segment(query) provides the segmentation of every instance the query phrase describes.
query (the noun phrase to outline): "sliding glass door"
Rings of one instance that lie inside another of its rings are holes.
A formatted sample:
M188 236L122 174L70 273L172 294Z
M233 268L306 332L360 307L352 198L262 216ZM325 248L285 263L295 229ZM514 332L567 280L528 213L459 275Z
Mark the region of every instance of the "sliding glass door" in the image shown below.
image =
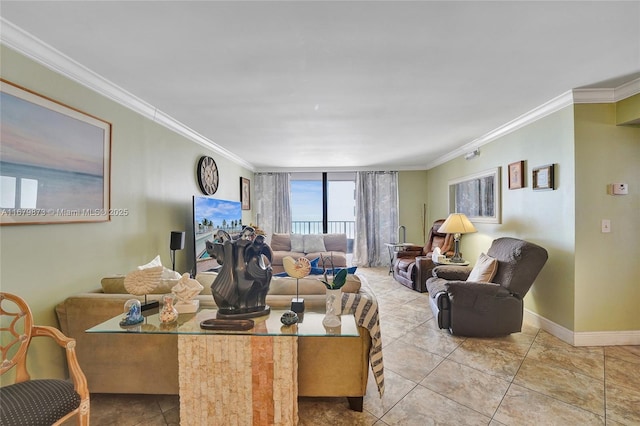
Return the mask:
M292 232L301 234L324 233L346 233L349 244L350 253L355 235L355 172L333 172L329 173L315 172L306 172L304 173L291 173L291 199L292 221Z

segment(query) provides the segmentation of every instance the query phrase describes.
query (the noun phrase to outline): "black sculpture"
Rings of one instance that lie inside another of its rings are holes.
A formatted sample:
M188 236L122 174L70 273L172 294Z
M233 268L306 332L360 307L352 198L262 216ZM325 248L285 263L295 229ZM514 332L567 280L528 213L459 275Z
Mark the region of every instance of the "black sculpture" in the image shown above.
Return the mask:
M211 287L213 297L218 307L217 318L250 318L268 314L271 310L266 304L266 299L272 275L272 269L270 263L272 259L272 252L263 235L256 235L254 229L247 226L236 240L232 238L226 231L218 230L214 242L206 241L206 249L208 254L217 260L221 268ZM265 263L265 256L269 263Z

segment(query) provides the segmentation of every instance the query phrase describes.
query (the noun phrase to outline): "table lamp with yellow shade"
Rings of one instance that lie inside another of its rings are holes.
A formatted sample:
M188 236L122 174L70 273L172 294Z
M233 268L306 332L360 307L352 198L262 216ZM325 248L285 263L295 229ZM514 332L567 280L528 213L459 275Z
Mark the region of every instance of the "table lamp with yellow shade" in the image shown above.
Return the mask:
M477 232L477 230L464 213L451 213L437 231L440 233L454 234L454 255L449 261L452 263L464 263L464 259L460 256L459 246L461 235L467 233L472 233Z

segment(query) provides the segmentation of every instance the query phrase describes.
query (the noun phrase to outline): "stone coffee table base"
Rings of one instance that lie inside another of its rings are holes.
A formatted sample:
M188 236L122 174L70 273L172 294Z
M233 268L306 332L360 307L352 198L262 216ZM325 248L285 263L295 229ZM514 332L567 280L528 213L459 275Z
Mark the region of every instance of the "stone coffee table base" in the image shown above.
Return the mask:
M298 366L297 362L298 342L296 336L217 335L188 335L178 335L180 413L181 425L224 424L287 425L298 424L297 398L298 394L297 372Z

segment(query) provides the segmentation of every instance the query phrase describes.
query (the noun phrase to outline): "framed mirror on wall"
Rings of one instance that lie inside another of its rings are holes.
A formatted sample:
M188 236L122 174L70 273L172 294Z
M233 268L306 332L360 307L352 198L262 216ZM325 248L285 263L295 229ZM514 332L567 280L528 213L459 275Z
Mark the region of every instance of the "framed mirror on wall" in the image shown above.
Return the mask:
M486 223L501 223L500 182L500 167L458 178L448 181L449 189L449 213L463 213L469 218L471 222Z

